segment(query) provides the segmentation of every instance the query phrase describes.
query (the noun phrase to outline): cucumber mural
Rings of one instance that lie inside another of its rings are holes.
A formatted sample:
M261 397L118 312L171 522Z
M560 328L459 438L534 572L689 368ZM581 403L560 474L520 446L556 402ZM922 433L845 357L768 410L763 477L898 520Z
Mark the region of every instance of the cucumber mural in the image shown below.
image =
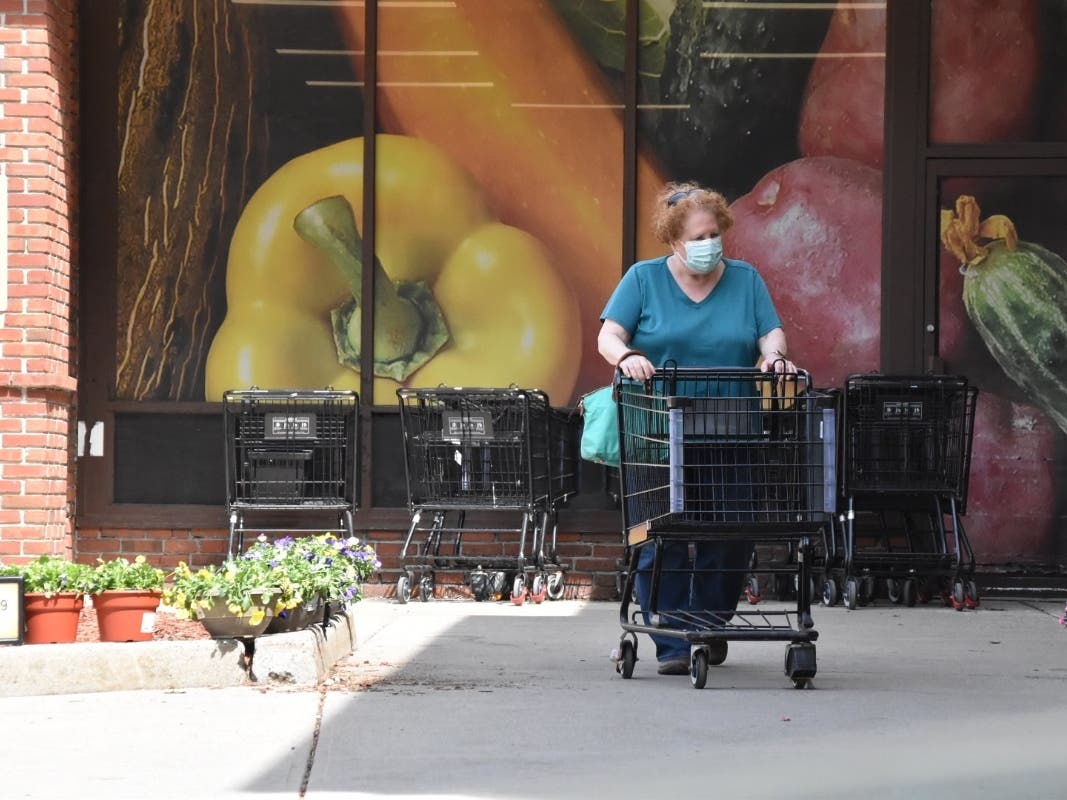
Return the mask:
M216 401L224 388L257 384L359 387L362 269L377 274L374 401L392 404L397 386L523 384L546 388L556 404L568 403L608 378L595 346L599 312L618 279L623 255L625 0L464 0L377 5L375 264L362 264L364 109L364 4L217 3L212 0L118 0L120 181L115 396L129 400ZM638 0L637 255L659 255L647 224L652 196L667 179L695 179L726 193L737 221L725 241L726 255L755 263L772 291L795 359L825 387L879 366L886 12L879 3L709 3L702 0ZM941 359L980 385L968 530L983 563L1062 563L1067 531L1062 514L1065 403L1063 235L1052 211L1067 201L1067 178L1041 183L955 179L940 187L947 231L939 278ZM930 126L933 141L983 143L1067 138L1067 90L1053 77L1067 70L1063 3L938 0L933 5ZM1014 246L1003 227L971 225L979 206L991 216L1008 214L1022 237ZM307 220L341 220L314 233Z

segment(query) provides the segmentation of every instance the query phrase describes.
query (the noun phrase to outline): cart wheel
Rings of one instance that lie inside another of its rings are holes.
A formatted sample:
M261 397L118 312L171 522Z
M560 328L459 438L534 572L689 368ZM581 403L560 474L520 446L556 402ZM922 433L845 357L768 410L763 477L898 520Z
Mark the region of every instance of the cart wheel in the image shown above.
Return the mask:
M620 648L621 654L621 660L618 669L624 679L628 679L632 678L634 668L637 658L636 653L636 649L632 641L626 639L621 642Z
M845 599L845 603L848 610L855 610L858 598L858 584L855 578L848 578L846 582Z
M564 596L565 584L564 576L562 572L556 572L548 575L547 586L547 593L548 599L555 601L560 600Z
M816 674L817 670L816 652L815 645L809 642L794 642L787 646L784 669L786 676L792 681L795 688L804 688Z
M980 599L976 583L973 579L966 582L965 593L965 605L969 608L978 608L980 604Z
M703 689L706 685L708 670L708 656L706 651L702 649L698 649L692 654L690 674L692 686L696 689Z
M529 597L535 604L539 604L543 602L547 595L547 590L543 576L540 574L536 574L533 579Z
M901 588L903 604L909 607L915 607L917 596L915 581L909 578L904 581Z
M410 596L411 584L409 577L407 575L403 575L398 578L397 584L396 595L397 601L402 604L406 604Z
M758 578L753 576L748 579L745 589L745 594L747 599L750 604L755 605L761 602L762 598Z
M495 571L490 574L490 579L487 585L487 590L486 599L492 598L499 599L503 597L507 581L507 576L505 572L501 571Z
M825 606L830 607L836 605L839 599L837 585L832 579L826 579L823 584L822 597L822 601Z
M432 573L422 576L419 582L419 597L422 602L428 602L434 597L434 578Z
M467 582L470 587L473 598L477 602L483 602L489 595L489 575L480 569L476 569L467 575Z
M870 576L865 576L860 583L859 592L859 600L862 605L867 605L875 601L875 579Z
M888 600L893 604L899 605L902 601L901 583L894 578L886 578L886 585Z
M514 605L521 606L525 601L527 592L524 574L520 574L515 577L513 584L511 600Z
M963 580L956 579L953 583L950 601L953 608L957 610L964 610L966 601L966 592Z

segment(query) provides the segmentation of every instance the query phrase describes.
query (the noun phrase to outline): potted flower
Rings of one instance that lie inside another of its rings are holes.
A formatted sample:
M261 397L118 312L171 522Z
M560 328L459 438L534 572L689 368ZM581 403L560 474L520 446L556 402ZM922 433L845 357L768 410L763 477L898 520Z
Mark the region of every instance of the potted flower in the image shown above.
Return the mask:
M328 535L323 535L309 538L304 546L321 561L327 576L324 596L328 603L335 608L341 608L362 598L362 589L364 582L380 569L381 565L373 548L368 544L361 543L357 536L343 539Z
M98 558L98 562L91 575L89 592L92 596L102 641L150 641L153 637L156 611L160 603L164 581L164 572L148 563L144 555L137 555L132 563L122 556L108 561Z
M323 600L316 574L316 565L313 560L306 558L303 550L292 537L283 537L271 543L261 534L241 558L257 562L270 570L280 591L273 615L266 629L265 633L279 633L303 629L315 621L316 615L320 616Z
M344 539L326 534L299 538L283 537L271 543L262 534L242 557L263 563L275 572L277 585L281 587L280 603L266 631L272 633L302 629L324 615L323 606L339 607L360 598L363 582L381 566L374 551L354 537Z
M44 555L18 569L23 578L26 621L26 635L24 641L29 644L42 643L72 642L76 640L78 624L85 594L88 588L91 569L88 565L78 564L56 556Z
M171 586L164 592L164 602L173 607L180 618L191 618L199 620L214 638L258 635L263 632L269 622L281 591L274 583L276 577L269 566L257 560L239 558L228 560L219 566L209 566L194 571L184 562L179 563L173 574Z

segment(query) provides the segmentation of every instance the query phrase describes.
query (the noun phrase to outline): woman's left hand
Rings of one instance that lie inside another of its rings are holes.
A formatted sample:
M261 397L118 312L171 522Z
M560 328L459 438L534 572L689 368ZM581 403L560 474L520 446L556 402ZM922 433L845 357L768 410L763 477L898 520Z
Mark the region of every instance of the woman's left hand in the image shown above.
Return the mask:
M761 372L767 372L772 371L778 373L784 373L795 374L798 370L795 364L787 358L779 356L775 356L770 360L762 359L760 365Z

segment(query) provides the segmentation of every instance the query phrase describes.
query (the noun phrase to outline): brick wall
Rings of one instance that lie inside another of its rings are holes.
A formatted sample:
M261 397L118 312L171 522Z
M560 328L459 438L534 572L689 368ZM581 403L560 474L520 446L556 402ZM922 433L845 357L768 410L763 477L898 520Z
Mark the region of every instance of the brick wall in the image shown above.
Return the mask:
M70 553L73 543L68 511L74 493L72 435L75 381L74 372L72 265L75 261L75 161L77 114L75 0L0 0L0 166L8 181L8 304L0 313L0 559L14 563L42 553Z
M226 555L228 531L221 529L146 529L112 528L103 529L79 527L77 531L77 561L94 564L97 558L111 559L120 556L131 558L143 554L154 566L170 571L182 560L194 568L220 563Z
M222 562L226 552L228 532L223 529L94 529L78 528L77 560L92 564L97 557L108 558L144 554L150 562L168 571L183 560L193 568ZM615 599L617 564L624 554L618 533L601 534L560 532L556 537L561 560L568 568L565 597L569 599ZM393 596L400 572L398 559L406 531L377 531L364 536L375 548L383 565L381 572L364 587L367 597ZM517 535L513 533L467 533L464 538L464 553L492 556L513 555L517 552ZM442 570L437 576L440 596L449 597L469 596L469 592L463 585L463 572Z

